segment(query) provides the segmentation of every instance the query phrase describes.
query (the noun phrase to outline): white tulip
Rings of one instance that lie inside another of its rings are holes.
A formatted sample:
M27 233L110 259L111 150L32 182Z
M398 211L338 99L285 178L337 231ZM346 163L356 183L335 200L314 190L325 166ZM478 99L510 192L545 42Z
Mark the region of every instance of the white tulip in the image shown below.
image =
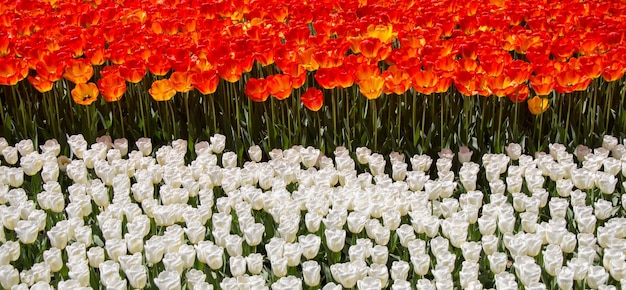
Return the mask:
M318 254L321 243L321 238L318 236L313 234L309 234L309 235L299 237L299 243L302 249L302 254L305 258L309 260L314 258Z
M404 261L395 261L392 263L391 274L391 279L395 281L398 280L405 280L407 279L410 268L410 264Z
M508 261L507 256L506 254L500 252L496 252L494 253L488 256L488 257L490 269L494 274L498 274L504 271L506 267Z
M262 271L263 267L263 257L261 254L255 253L251 254L245 258L246 260L247 268L250 273L254 275L257 275Z
M246 258L242 256L238 256L234 257L230 257L229 259L229 263L231 274L233 277L237 277L242 276L245 274L246 270Z
M465 289L469 288L470 284L470 282L476 281L478 280L479 270L479 266L477 262L473 261L463 261L461 270L459 273L459 277L461 286Z
M557 285L558 285L560 289L564 289L567 290L572 289L573 285L574 276L574 272L568 267L566 266L557 271Z
M342 264L334 264L330 266L330 269L334 280L339 282L343 287L347 288L351 288L355 286L357 282L358 269L354 264L350 263L346 263Z
M326 244L329 249L333 252L338 252L342 250L344 246L345 242L346 233L345 230L335 229L326 229L325 232Z
M495 275L495 279L496 289L518 289L518 285L513 274L506 272L502 272L500 273Z
M609 275L604 268L605 267L599 266L591 266L588 271L586 280L589 287L593 289L597 289L602 285L603 285L608 281Z
M283 277L279 279L271 286L272 290L283 290L292 289L296 290L298 289L302 289L302 281L301 279L294 276L286 276L288 277Z
M180 290L181 288L181 280L179 275L177 272L167 271L162 271L158 276L158 277L154 279L154 282L157 287L162 290Z
M63 250L67 244L68 240L68 233L67 229L59 227L60 226L54 226L46 233L49 239L51 246L57 248L61 250Z
M496 228L497 223L496 225L497 220L494 216L484 215L478 219L479 230L482 236L487 236L495 234Z
M480 256L482 249L481 243L477 242L466 242L461 245L462 252L463 256L466 261L478 261L480 258Z
M179 253L175 252L177 253L166 253L163 258L162 261L166 271L175 272L181 275L184 269L183 265L184 267L183 261Z
M35 242L38 236L38 228L39 228L38 224L32 221L28 220L17 220L17 225L14 229L19 239L22 244L31 244Z
M373 290L375 289L379 289L383 288L383 286L380 280L373 277L367 277L365 278L357 281L357 289L362 290L369 289Z
M202 271L195 269L190 269L185 275L187 285L191 290L198 289L203 289L201 285L204 283L206 283L206 279L207 275Z
M83 263L78 263L70 268L70 272L69 270L68 275L71 279L73 279L79 282L79 284L83 287L87 287L90 283L90 270L89 265L85 262ZM70 265L68 263L68 269Z
M10 289L14 286L19 284L20 280L20 272L15 268L11 265L4 265L0 266L0 286L1 286L5 289Z
M287 275L287 271L288 267L287 262L287 258L285 257L279 257L270 260L271 270L272 268L272 273L277 277L283 277Z
M318 262L314 261L307 261L302 263L302 274L306 285L311 287L319 285L321 276L320 275L321 271L321 267Z
M145 266L138 264L136 264L131 266L125 271L126 277L133 288L138 289L144 288L146 286L148 277L147 272L147 270Z
M521 256L517 258L513 264L517 275L521 281L524 286L527 286L538 282L541 277L541 273L542 271L540 266L536 264L533 258L526 256Z
M113 285L118 282L121 278L119 273L120 269L120 265L113 261L109 260L100 264L99 268L100 274L100 279L102 284L107 287Z
M60 249L56 248L52 248L47 250L43 252L44 261L47 263L50 268L51 272L56 272L60 271L63 266L63 262Z
M375 245L370 251L371 258L373 263L382 264L386 264L389 255L388 248L385 246L379 245Z

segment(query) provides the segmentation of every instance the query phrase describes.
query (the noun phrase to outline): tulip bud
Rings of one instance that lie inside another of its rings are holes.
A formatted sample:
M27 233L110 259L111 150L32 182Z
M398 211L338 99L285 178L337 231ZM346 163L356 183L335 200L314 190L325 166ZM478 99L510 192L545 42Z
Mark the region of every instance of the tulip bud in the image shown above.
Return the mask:
M301 279L294 276L286 276L288 277L283 277L279 279L273 284L272 285L272 290L292 290L290 289L301 290L302 288L302 281Z
M11 265L3 265L1 266L0 267L0 286L5 289L12 289L12 287L19 284L20 280L20 272L15 268Z
M361 290L362 289L380 289L384 287L384 283L383 285L380 280L373 277L367 277L365 278L357 281L357 289Z
M51 271L56 273L56 272L60 271L63 266L63 262L60 249L54 247L50 249L45 251L44 251L43 255L45 263L47 263L50 268Z
M478 261L480 258L480 256L482 248L481 244L477 242L466 242L461 245L462 252L463 256L466 261Z
M488 257L490 269L494 274L498 274L502 272L506 269L507 261L508 263L507 255L503 253L499 252L496 252L491 255L488 255Z
M128 280L131 286L136 289L141 289L145 287L147 283L147 270L145 266L141 265L132 265L130 268L125 271L126 277Z
M283 277L287 275L287 271L288 267L287 262L287 258L283 257L278 257L280 258L275 258L270 260L270 262L273 274L277 277Z
M371 256L372 260L373 263L382 264L386 264L387 262L388 257L389 253L388 252L388 248L385 246L379 245L375 245L370 251Z
M183 261L179 253L175 252L177 253L166 253L163 258L162 261L166 271L176 272L180 275L182 274L183 270Z
M410 259L413 266L413 271L414 269L415 274L422 276L426 275L427 274L430 267L430 255L426 254L418 254L417 255L413 255Z
M263 267L263 256L260 254L256 253L254 254L250 254L250 255L246 257L246 262L248 271L253 275L257 275L262 271Z
M404 261L394 261L392 264L391 272L391 276L392 280L396 281L397 280L406 280L408 276L408 273L410 269L410 264Z
M180 290L181 288L181 283L179 274L177 272L169 271L162 271L154 281L155 285L161 290Z
M229 259L229 263L231 274L234 277L239 277L244 275L246 271L246 258L242 256L237 256L235 257L230 257Z
M603 266L591 266L588 271L586 280L589 287L593 289L597 289L602 285L603 285L608 281L609 277L609 273L607 273Z
M314 261L307 261L302 263L302 274L306 285L311 287L319 285L320 281L320 277L321 267L318 262Z
M574 272L568 267L563 267L559 270L557 270L557 284L561 290L562 289L567 290L572 289L573 285Z
M346 233L345 230L337 229L326 229L325 231L326 243L327 247L333 252L338 252L342 250L344 246L345 242Z

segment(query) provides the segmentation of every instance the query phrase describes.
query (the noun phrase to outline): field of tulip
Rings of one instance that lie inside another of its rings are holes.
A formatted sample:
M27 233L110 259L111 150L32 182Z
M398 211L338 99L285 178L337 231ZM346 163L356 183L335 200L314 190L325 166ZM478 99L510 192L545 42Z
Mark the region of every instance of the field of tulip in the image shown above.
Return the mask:
M625 88L623 75L626 69L626 3L622 1L515 1L511 0L433 1L298 1L94 0L90 1L4 0L0 2L0 134L10 141L55 139L66 145L66 135L83 134L90 143L103 134L133 140L148 136L161 146L182 137L192 144L218 133L227 136L228 144L242 159L244 149L258 144L265 152L294 145L313 146L330 153L339 145L352 150L363 145L384 153L394 151L435 154L441 149L465 146L481 152L504 152L504 145L515 141L532 152L546 150L548 144L558 142L572 148L579 144L599 146L604 135L626 138Z
M468 0L381 0L265 0L0 0L0 289L179 289L382 289L626 289L626 182L626 1Z
M193 146L197 158L186 164L185 157L189 155L187 141L180 139L156 149L148 138L139 139L133 147L126 139L101 138L90 147L82 135L69 136L70 157L60 155L61 146L53 139L36 149L31 140L23 140L11 147L2 138L0 147L5 163L0 168L0 286L5 289L142 289L364 289L620 289L626 284L626 195L621 194L626 186L626 147L613 136L604 136L602 147L591 149L583 145L569 153L563 144L549 144L549 151L526 156L518 143L506 145L506 154L485 154L472 163L473 152L465 146L458 152L443 149L435 160L427 155L406 156L395 151L387 157L361 146L354 153L341 146L333 152L334 158L326 157L318 148L297 146L284 150L271 150L269 161L262 161L263 153L258 145L248 149L245 164L238 168L236 153L225 150L226 136L216 135Z

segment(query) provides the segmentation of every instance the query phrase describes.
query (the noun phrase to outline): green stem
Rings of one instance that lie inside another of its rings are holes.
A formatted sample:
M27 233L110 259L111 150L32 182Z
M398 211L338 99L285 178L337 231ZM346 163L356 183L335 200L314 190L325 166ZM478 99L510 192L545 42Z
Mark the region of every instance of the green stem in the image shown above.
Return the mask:
M566 121L565 126L564 128L569 131L569 126L571 110L571 106L572 102L570 98L568 101L567 99L568 105L568 107L566 115ZM566 136L566 138L569 134L567 131Z
M378 127L377 129L378 121L378 112L376 103L376 99L370 100L370 101L372 112L372 123L373 143L373 149L376 153L377 152L377 148L378 142L377 137L378 139Z
M596 110L597 94L598 86L597 82L594 82L592 99L591 114L590 122L591 130L588 132L590 137L594 132L594 129L596 121L597 121ZM590 144L591 140L587 140L588 144Z
M518 123L519 103L521 102L517 101L515 101L514 108L513 127L513 142L520 142L518 134ZM516 100L518 99L518 96L516 94Z
M499 109L498 117L497 132L495 148L495 153L501 153L501 147L500 143L502 138L501 133L502 123L503 103L502 99L498 97Z
M331 94L331 101L332 117L331 115L333 126L333 142L336 147L337 141L337 121L336 123L337 115L337 97L333 94ZM334 89L333 92L335 91Z
M406 103L406 94L403 95L403 100L396 108L397 112L396 125L396 143L400 148L401 136L401 132L400 127L402 119L402 110L401 106L404 107Z
M608 99L607 103L605 107L606 108L605 117L605 132L608 133L608 130L611 112L612 106L612 102L615 84L617 82L613 82L608 85ZM594 80L594 83L598 82L600 80Z
M123 115L120 101L119 100L115 103L117 103L118 111L120 119L121 126L122 132L122 137L126 137L125 132L125 128L124 119Z
M444 122L444 107L446 103L444 102L442 98L440 98L440 110L441 108L440 117L440 124L441 128L440 135L440 148L438 149L443 149L445 145L444 142L444 136L446 132L445 133Z
M183 100L185 109L188 138L188 142L193 143L194 139L193 137L195 132L192 127L193 127L190 118L191 117L189 109L189 92L185 92L183 95Z
M142 120L143 126L142 124L143 137L147 137L148 136L147 132L147 128L148 120L146 119L144 111L145 109L143 102L143 99L141 93L137 84L132 85L135 87L137 95L138 100L139 98L140 110L140 115Z

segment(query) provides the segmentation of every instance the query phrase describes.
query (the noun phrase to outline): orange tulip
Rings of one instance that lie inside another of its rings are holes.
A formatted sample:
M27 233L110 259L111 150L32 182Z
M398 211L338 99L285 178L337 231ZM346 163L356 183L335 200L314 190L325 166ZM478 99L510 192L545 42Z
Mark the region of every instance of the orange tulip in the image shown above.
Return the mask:
M191 77L190 73L186 72L182 72L176 71L171 74L171 75L169 79L177 92L187 92L193 89L193 87L191 81Z
M29 70L27 62L22 59L16 58L0 58L0 85L5 85L12 86L16 84L21 80L27 77Z
M71 92L72 97L75 103L82 105L89 105L97 100L98 94L98 87L93 83L78 83Z
M267 79L262 79L250 78L247 82L245 88L244 93L252 100L256 102L262 102L266 101L269 96L269 92L267 88Z
M371 64L364 62L365 63L361 63L356 66L356 73L355 71L356 80L361 80L368 79L372 77L377 77L381 75L380 69L377 64L376 62L375 62Z
M528 97L530 93L530 91L527 85L523 84L521 84L516 88L514 92L513 92L506 96L512 101L512 102L517 103L525 101Z
M352 86L354 84L355 80L355 71L353 67L351 66L347 66L343 65L345 66L333 68L335 79L337 83L337 87L342 88L348 88Z
M171 68L172 67L169 60L162 54L157 53L150 56L147 63L148 69L151 73L157 76L163 76L167 74Z
M529 109L532 114L537 115L538 115L546 111L549 107L549 103L548 99L539 97L535 97L533 98L528 100L527 103Z
M390 44L381 42L378 38L369 38L361 41L360 48L361 54L370 59L383 60L389 56L391 52L391 48Z
M239 81L243 72L243 68L241 64L237 61L229 58L225 58L218 63L217 72L220 77L225 80L232 83Z
M594 79L599 77L602 73L602 61L601 57L595 56L587 56L581 57L576 59L579 65L581 71L589 78Z
M379 97L382 92L384 85L384 78L377 76L379 77L372 77L358 82L359 88L362 95L371 100Z
M291 77L287 75L278 74L276 75L271 75L267 77L267 87L270 94L280 100L287 99L290 95L293 87L292 86Z
M193 73L191 77L191 82L194 87L201 93L205 95L211 94L215 92L219 83L219 77L215 70L210 70L206 71L197 72Z
M393 65L388 68L382 75L384 79L384 87L383 92L386 94L390 94L394 93L399 95L404 93L408 90L411 85L411 79L406 71L401 70L397 66Z
M413 86L416 91L428 95L432 94L436 90L436 86L438 82L438 78L435 73L429 70L418 70L416 73L415 71L412 81Z
M333 89L338 86L337 85L337 81L335 77L334 76L334 70L331 68L321 68L315 72L315 79L320 86L325 89Z
M35 76L30 76L29 75L28 80L35 89L40 92L43 93L51 90L53 86L53 82L40 76L41 75L37 75Z
M543 75L530 76L529 78L529 82L531 87L535 92L536 95L541 96L549 95L553 89L555 84L554 81L554 77L550 75L547 75Z
M176 91L171 81L166 79L161 79L163 80L158 80L152 83L150 90L149 88L149 93L155 101L167 101L171 99L176 93Z
M138 83L142 80L145 75L147 70L145 62L141 59L137 58L138 59L133 59L125 61L120 67L119 70L121 75L127 82L134 83Z
M94 74L94 70L89 60L83 58L81 59L75 59L69 62L69 63L65 70L63 77L71 81L76 84L82 83L86 83Z
M572 92L576 90L578 85L583 81L582 77L587 78L587 77L582 75L582 73L573 69L565 68L565 70L557 74L555 79L556 83L555 87L558 92L563 93L568 93Z
M118 74L113 73L103 77L97 82L100 93L107 102L111 102L118 101L121 99L127 88L126 83L123 77Z
M318 69L319 65L313 56L314 51L314 47L309 47L311 48L300 50L298 53L300 60L301 65L308 71L314 71Z
M293 89L297 89L303 86L306 80L307 75L306 73L302 73L301 75L295 76L289 75L291 79Z
M304 106L310 110L312 111L316 111L320 110L323 105L324 98L321 90L314 88L308 88L306 92L301 96L301 100Z
M387 25L374 25L372 24L367 27L367 36L372 38L376 38L382 42L387 43L391 41L394 35L393 32L393 27L391 24Z
M605 81L610 82L615 81L621 78L626 72L626 67L621 63L617 62L613 62L613 63L605 65L604 69L601 75Z
M63 77L63 73L66 67L62 57L56 54L50 54L43 57L43 61L37 62L36 67L36 71L38 75L41 75L41 77L53 82L59 80Z
M106 58L105 49L100 47L100 48L89 49L85 51L85 55L89 60L92 65L103 65L106 60Z

